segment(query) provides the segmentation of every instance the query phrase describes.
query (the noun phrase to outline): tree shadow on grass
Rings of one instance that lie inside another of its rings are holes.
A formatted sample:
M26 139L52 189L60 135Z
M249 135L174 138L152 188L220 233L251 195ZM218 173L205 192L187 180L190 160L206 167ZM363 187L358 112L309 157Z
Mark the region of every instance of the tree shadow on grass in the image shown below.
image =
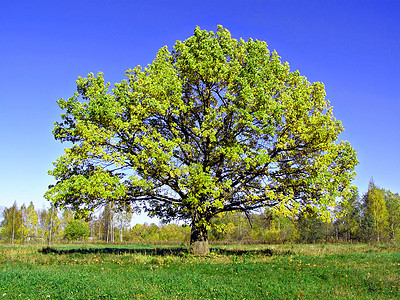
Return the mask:
M39 249L39 253L40 252L44 254L52 254L50 253L59 254L73 254L77 253L82 254L96 254L100 253L113 254L126 254L130 253L134 254L157 255L165 256L166 255L182 255L188 252L187 249L181 248L162 248L146 249L114 248L89 248L63 249L59 250L51 247L44 247L43 249Z
M181 256L189 254L189 250L185 248L161 248L147 249L113 248L93 248L85 249L87 248L67 249L60 250L50 247L43 247L45 248L37 250L41 253L46 254L71 254L75 253L86 254L96 254L100 253L115 254L125 254L129 253L134 254L156 255L163 256L170 255ZM248 255L263 255L267 256L278 255L288 255L295 254L290 251L279 252L275 252L270 249L256 250L225 249L215 248L210 248L210 252L220 255L235 255L239 256Z

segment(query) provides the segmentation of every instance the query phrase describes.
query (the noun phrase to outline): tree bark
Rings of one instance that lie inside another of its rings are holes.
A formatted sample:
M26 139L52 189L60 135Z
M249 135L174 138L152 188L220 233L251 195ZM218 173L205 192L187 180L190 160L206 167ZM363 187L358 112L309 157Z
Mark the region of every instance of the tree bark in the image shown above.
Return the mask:
M53 222L52 217L52 215L50 215L50 225L49 232L48 245L50 246L51 241L52 229L52 220Z
M395 235L394 222L392 222L392 239L395 239Z
M193 221L191 227L190 247L192 254L199 255L203 256L209 253L209 251L208 236L206 227L204 226L199 225L197 222Z
M13 207L13 217L12 232L12 246L14 245L14 241L15 227L15 207Z

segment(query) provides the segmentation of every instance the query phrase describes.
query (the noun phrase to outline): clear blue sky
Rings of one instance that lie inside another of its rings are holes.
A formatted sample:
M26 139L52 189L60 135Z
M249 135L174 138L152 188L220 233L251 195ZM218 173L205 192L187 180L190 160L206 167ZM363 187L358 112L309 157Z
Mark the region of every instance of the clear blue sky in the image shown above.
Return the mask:
M52 162L63 153L63 145L54 140L51 131L61 112L56 103L58 99L71 97L76 89L75 82L78 76L85 76L90 72L102 71L107 81L114 83L123 79L125 70L152 62L158 49L165 45L171 48L176 40L183 40L191 36L196 25L208 30L216 30L219 23L230 31L234 38L266 40L271 50L275 49L284 61L288 61L293 71L298 70L311 81L321 81L325 83L328 98L334 107L334 115L344 123L345 131L340 138L349 140L358 153L359 163L355 184L363 194L372 176L378 186L400 193L400 161L399 157L400 137L400 74L400 6L397 1L219 1L31 1L1 1L0 24L0 206L10 206L16 200L19 205L33 201L37 209L48 205L42 196L53 181L47 174Z

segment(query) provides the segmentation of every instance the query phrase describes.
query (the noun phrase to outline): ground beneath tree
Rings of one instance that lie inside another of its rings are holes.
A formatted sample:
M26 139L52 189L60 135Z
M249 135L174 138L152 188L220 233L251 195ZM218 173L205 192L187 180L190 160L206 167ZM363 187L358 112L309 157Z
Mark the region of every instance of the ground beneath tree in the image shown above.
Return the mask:
M51 247L44 247L44 248L37 250L41 253L46 254L56 253L54 254L70 254L74 253L87 254L99 253L118 254L127 254L125 253L152 255L159 255L163 256L168 255L185 255L189 253L189 250L184 248L161 248L147 249L113 248L87 248L65 249L59 250L55 248ZM266 255L270 256L275 254L284 255L294 254L290 251L275 253L272 249L252 250L228 249L212 248L211 246L210 251L212 253L224 255L236 255L240 256L245 255Z

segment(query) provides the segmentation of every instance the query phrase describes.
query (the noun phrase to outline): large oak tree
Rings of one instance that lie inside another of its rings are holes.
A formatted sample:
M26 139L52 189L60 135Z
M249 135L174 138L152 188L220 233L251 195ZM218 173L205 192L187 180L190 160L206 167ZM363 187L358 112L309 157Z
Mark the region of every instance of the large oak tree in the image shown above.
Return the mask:
M196 28L193 36L183 42L177 41L171 52L165 46L158 51L156 59L144 69L139 66L126 72L126 79L111 89L101 73L78 79L76 94L67 100L62 99L57 102L65 112L61 115L62 121L55 124L54 135L56 139L71 145L54 164L54 168L50 173L58 182L46 192L46 197L57 205L88 211L112 201L117 206L124 207L128 204L167 220L178 218L188 220L191 226L191 245L195 254L208 252L207 233L212 217L222 212L238 210L247 211L264 207L273 207L281 212L294 214L304 209L317 211L324 216L338 198L347 195L357 162L356 154L348 142L336 142L343 129L341 122L334 118L331 107L325 96L324 85L319 82L311 83L297 71L290 71L288 63L282 63L276 52L270 52L265 42L251 39L247 41L232 39L229 31L219 26L216 33Z

